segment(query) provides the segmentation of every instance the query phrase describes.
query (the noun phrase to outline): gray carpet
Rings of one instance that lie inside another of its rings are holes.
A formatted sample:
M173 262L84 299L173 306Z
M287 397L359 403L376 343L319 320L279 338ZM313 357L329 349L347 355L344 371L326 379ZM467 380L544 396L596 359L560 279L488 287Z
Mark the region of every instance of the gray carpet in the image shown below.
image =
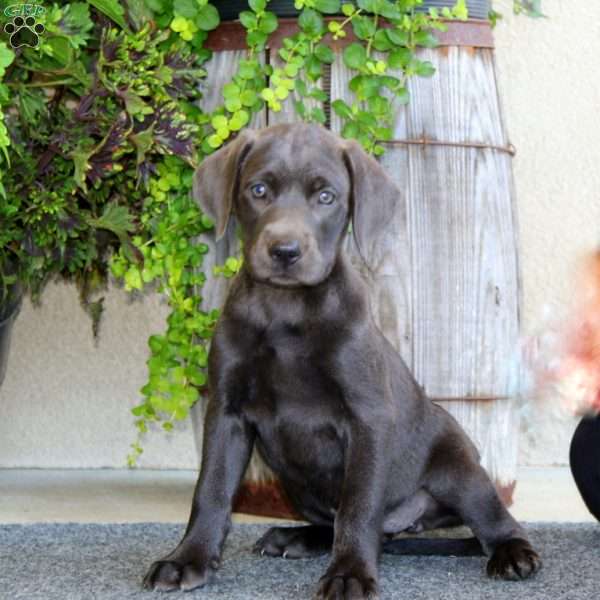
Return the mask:
M152 561L171 550L184 530L182 525L146 523L118 525L43 524L35 525L0 525L0 599L5 600L72 600L76 599L121 600L133 598L194 599L309 599L327 563L327 558L295 560L261 557L251 553L252 544L267 529L262 525L235 525L227 541L223 565L213 585L190 593L141 592L140 582L145 571ZM534 579L526 582L500 582L487 579L484 574L485 558L458 558L383 556L380 571L381 599L508 600L594 600L600 597L600 524L533 524L528 527L532 541L543 557L544 567Z

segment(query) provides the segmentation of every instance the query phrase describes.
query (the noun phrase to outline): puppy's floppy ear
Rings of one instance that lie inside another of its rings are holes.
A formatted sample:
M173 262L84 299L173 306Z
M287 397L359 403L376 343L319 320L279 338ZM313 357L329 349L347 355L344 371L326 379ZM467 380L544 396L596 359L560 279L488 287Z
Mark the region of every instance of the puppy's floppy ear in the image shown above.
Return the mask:
M401 193L394 182L377 161L365 152L359 143L354 140L348 140L343 143L343 156L350 176L351 188L352 223L354 238L361 256L366 263L371 252L371 247L392 219L400 200Z
M204 212L215 221L215 232L217 241L224 236L232 209L233 199L238 190L239 176L242 163L250 150L256 136L252 130L243 130L234 140L216 152L207 157L196 170L193 180L193 198L197 201Z

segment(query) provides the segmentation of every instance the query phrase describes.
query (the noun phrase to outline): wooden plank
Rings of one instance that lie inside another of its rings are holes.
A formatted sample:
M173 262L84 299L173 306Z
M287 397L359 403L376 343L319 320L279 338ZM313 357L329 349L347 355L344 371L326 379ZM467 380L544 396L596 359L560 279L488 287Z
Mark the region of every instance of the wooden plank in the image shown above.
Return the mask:
M225 236L216 243L213 232L199 236L195 243L206 243L209 247L209 251L204 257L204 262L201 268L206 276L206 281L200 292L203 299L202 305L204 310L208 311L214 308L222 308L231 280L213 274L214 265L223 265L229 256L240 254L240 244L237 236L235 219L230 219ZM239 61L245 57L246 51L214 52L210 61L206 63L207 77L203 83L203 94L202 107L205 112L210 112L223 103L222 86L229 82L238 69ZM255 451L246 472L245 479L257 483L274 480L274 476ZM198 457L201 461L203 430L206 402L201 400L192 407L191 415ZM266 109L252 116L249 127L258 129L266 126Z
M512 393L511 358L518 343L519 325L519 287L510 156L493 150L440 147L409 147L410 166L409 225L412 243L412 296L414 339L413 372L431 397L508 396ZM422 57L432 61L438 69L435 78L413 80L407 130L396 131L395 135L422 136L458 142L473 141L502 145L507 143L498 105L491 51L450 48L444 51L423 51ZM518 435L518 418L514 400L485 403L456 400L442 403L469 432L482 453L482 464L499 484L506 485L516 478Z
M482 464L499 484L507 487L516 479L518 416L513 399L484 402L461 400L466 397L510 397L515 388L511 375L511 358L519 340L519 280L510 155L493 150L455 147L389 145L381 162L400 187L403 205L386 235L368 257L372 267L370 291L375 319L387 338L397 348L429 396L456 399L441 403L465 428L482 452ZM410 81L411 103L395 112L394 139L426 138L452 142L472 141L498 145L508 145L497 95L492 52L461 47L419 51L419 58L432 61L438 70L434 78L415 78ZM353 100L346 85L351 77L338 54L332 70L331 97ZM332 113L332 130L341 132L341 120ZM351 239L347 247L355 253Z
M206 276L206 282L202 288L203 305L204 311L222 307L229 285L228 279L221 277L216 277L213 273L213 266L222 265L228 257L239 253L239 241L236 234L235 219L230 219L225 236L216 244L213 232L199 236L197 241L209 245L209 250L204 259L203 270ZM223 104L222 87L229 82L237 71L240 59L245 58L246 52L242 51L214 52L212 59L206 63L207 77L203 82L202 87L203 94L202 107L205 112L210 112ZM266 114L264 110L252 116L249 127L258 129L266 126Z
M510 394L510 358L518 342L518 267L516 259L516 232L513 220L511 166L509 156L492 150L435 146L409 148L409 228L412 234L413 311L415 343L412 370L433 397L506 396ZM437 139L456 141L475 140L499 144L506 142L498 107L490 52L482 50L475 53L459 48L450 48L447 53L425 51L426 58L436 62L438 72L434 80L417 79L411 89L412 102L408 107L408 137L423 135Z
M492 50L450 47L438 49L423 49L419 51L419 59L431 61L438 71L431 78L414 77L410 81L411 102L403 109L408 111L408 134L415 138L423 136L452 141L474 140L504 145L508 143L500 113L494 71L493 54Z
M402 147L392 147L380 161L400 189L399 205L392 222L368 257L368 265L361 259L351 234L346 239L346 250L350 255L353 263L369 282L370 301L375 321L410 367L412 360L412 320L410 310L410 246L408 226L406 198L408 175L407 149ZM331 102L341 98L351 105L353 96L348 89L348 83L354 74L343 64L342 55L337 53L331 69ZM343 120L332 110L331 119L331 130L341 135Z

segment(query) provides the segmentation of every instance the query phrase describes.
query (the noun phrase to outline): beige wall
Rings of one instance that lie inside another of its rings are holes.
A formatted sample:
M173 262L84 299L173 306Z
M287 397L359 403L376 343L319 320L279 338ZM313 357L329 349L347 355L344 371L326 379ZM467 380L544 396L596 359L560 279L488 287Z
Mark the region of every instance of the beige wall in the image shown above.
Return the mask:
M600 3L577 0L545 0L546 20L533 21L508 14L496 31L498 74L511 140L518 150L514 163L519 209L524 298L524 331L531 332L538 326L544 304L557 313L568 303L576 257L600 243L600 176L598 143L600 139ZM23 466L54 467L122 467L134 434L129 410L137 401L137 391L145 380L146 340L152 332L160 331L166 311L157 298L151 297L130 301L120 289L108 293L101 339L96 347L91 340L89 321L79 306L75 290L61 284L50 286L39 310L26 303L16 324L8 373L0 394L0 467ZM566 463L569 437L575 421L569 417L556 418L549 409L525 421L521 449L521 462L531 464ZM196 462L191 431L187 426L174 435L149 435L141 465L147 467L194 467Z
M61 283L50 285L44 293L42 306L34 309L27 300L15 324L6 379L0 391L0 467L124 467L130 444L136 437L129 409L138 402L138 390L146 381L147 338L153 333L162 331L167 310L156 295L133 299L120 289L114 289L106 295L105 313L98 345L92 339L89 317L81 310L75 287ZM195 465L193 438L189 426L173 435L157 434L149 437L141 465L149 467L191 468Z
M499 80L510 138L517 149L514 166L520 225L520 252L524 299L523 328L525 333L533 333L542 323L543 312L558 316L567 310L574 281L573 273L581 256L600 245L600 64L600 3L581 0L543 0L547 19L533 20L509 16L495 31ZM568 458L568 445L575 420L567 416L552 416L557 403L548 398L542 409L524 421L520 461L529 464L565 463Z

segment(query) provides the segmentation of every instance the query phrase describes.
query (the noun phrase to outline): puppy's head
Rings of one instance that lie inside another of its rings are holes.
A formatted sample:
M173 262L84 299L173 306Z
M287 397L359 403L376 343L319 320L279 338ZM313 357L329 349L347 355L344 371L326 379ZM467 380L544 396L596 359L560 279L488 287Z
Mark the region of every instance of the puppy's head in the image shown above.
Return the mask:
M245 130L232 142L204 160L194 176L194 195L205 212L214 219L217 239L224 235L230 217L233 213L242 227L246 268L254 279L277 286L286 287L317 285L328 276L334 265L351 217L357 246L364 257L382 229L390 222L400 192L378 163L364 152L357 142L344 140L318 125L293 124L273 126L259 131Z

